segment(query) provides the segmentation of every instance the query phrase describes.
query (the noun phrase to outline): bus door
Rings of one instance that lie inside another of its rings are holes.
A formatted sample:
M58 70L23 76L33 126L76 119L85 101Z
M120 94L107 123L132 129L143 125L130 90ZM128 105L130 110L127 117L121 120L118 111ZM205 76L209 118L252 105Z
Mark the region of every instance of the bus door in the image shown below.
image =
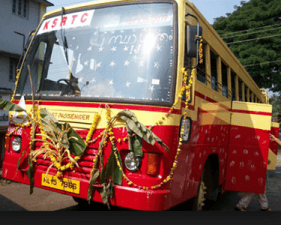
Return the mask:
M277 157L278 147L278 143L274 141L270 141L269 152L268 159L268 163L267 170L274 170L276 169ZM279 138L279 123L273 122L271 124L271 135L272 133L275 137Z
M224 190L241 192L264 193L265 189L269 147L270 141L272 106L267 104L240 102L234 101L232 105L229 148L228 153L226 175Z

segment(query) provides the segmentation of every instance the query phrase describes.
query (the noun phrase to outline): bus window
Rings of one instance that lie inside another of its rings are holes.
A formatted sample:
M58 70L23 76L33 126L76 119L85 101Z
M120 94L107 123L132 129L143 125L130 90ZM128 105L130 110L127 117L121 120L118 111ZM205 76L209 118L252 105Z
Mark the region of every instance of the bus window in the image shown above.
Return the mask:
M232 70L231 72L231 87L232 97L232 101L235 101L236 99L236 95L235 80L236 75Z
M222 61L221 65L222 71L222 95L226 97L228 96L228 91L227 82L228 84L227 75L227 67Z
M206 68L205 63L206 65L205 54L205 45L203 42L203 62L201 65L199 62L197 69L197 80L205 84L206 84Z
M249 102L252 102L252 97L251 99L252 92L249 88Z
M239 85L239 101L242 101L242 81L239 77L238 80L239 84L238 82Z
M216 55L212 50L210 51L211 55L210 53L211 57L211 86L213 90L218 91L217 78L217 61L216 63L217 57Z

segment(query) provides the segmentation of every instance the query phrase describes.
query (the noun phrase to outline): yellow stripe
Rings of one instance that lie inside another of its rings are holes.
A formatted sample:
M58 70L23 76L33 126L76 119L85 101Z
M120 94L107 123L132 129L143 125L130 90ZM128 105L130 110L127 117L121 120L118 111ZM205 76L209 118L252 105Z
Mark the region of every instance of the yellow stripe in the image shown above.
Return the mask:
M264 104L252 103L246 102L242 102L234 101L233 104L233 109L236 110L241 110L250 111L261 112L272 113L272 106L270 105Z
M230 118L229 113L202 113L201 116L200 121L200 125L228 125L230 122Z
M278 128L279 128L279 123L275 122L272 122L271 125L271 127Z
M105 109L97 108L70 107L61 106L59 111L57 106L42 106L42 108L45 108L56 117L59 121L70 122L70 125L78 129L89 129L93 121L95 113L100 113L101 119L96 129L101 129L106 127L107 123L106 117L106 113ZM146 126L156 125L156 123L164 117L165 119L162 125L175 126L179 126L180 123L181 115L171 114L167 119L165 116L166 113L160 112L151 112L136 110L129 110L135 114L138 121ZM124 110L120 109L111 109L111 116L113 117L120 112ZM125 127L125 123L122 123L117 121L114 125L114 127ZM31 105L27 105L27 111L31 110Z
M239 126L252 128L256 129L269 130L271 129L271 116L259 115L251 114L233 113L232 115L232 119L231 124L234 125Z
M270 149L269 150L268 159L268 163L267 170L276 170L277 155Z

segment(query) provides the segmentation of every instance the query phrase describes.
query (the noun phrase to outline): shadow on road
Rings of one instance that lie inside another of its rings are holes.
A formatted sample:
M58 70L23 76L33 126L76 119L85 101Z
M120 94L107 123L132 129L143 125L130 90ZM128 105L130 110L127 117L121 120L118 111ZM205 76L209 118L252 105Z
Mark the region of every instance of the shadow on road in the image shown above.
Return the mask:
M0 195L0 211L27 211L27 210L14 202L2 195Z

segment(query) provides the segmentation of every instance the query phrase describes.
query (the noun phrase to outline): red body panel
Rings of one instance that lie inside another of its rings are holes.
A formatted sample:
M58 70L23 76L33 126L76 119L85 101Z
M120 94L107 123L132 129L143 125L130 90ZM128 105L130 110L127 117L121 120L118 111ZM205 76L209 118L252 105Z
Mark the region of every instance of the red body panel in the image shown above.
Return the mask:
M260 179L254 175L262 169L262 174L264 166L262 163L267 156L265 150L269 143L264 143L258 140L249 138L263 135L270 135L262 131L235 127L219 119L218 114L231 113L231 110L212 99L195 91L196 96L212 103L219 104L221 109L216 111L205 111L197 107L197 119L192 121L192 127L190 141L187 143L183 143L180 154L178 158L178 165L173 175L173 179L156 190L140 190L137 188L129 186L123 177L122 187L118 185L114 187L114 198L109 202L113 205L140 210L165 210L189 199L196 196L199 182L206 160L212 154L217 156L219 165L219 184L223 184L226 180L226 170L228 158L228 153L232 155L234 150L238 153L232 158L239 161L244 152L246 146L249 154L253 158L243 165L253 171L252 165L256 166L256 170L249 174L250 179ZM152 146L143 141L142 143L144 154L140 170L136 172L130 172L123 166L126 176L132 181L138 185L145 186L151 186L159 184L169 174L172 167L178 143L179 131L179 125L173 126L164 126L154 126L153 132L170 147L169 152L164 153L164 149L159 145ZM35 186L38 187L86 199L90 176L90 172L93 166L93 159L96 157L99 141L95 143L90 144L79 162L80 167L75 169L75 173L68 171L64 172L64 177L80 181L80 195L46 187L41 185L42 173L45 173L50 163L49 159L45 160L39 156L35 167ZM26 151L20 165L20 168L16 174L16 166L19 158L23 150L29 147L30 138L29 137L30 129L23 128L20 133L18 130L15 134L23 137L23 147L20 153L15 153L11 148L6 150L5 161L3 165L3 177L8 179L27 184L29 184L29 179L24 175L28 165L27 158L29 151ZM159 176L150 176L146 174L147 153L152 152L159 154L160 161ZM167 112L169 108L148 106L115 105L111 105L110 108L142 110L156 112ZM40 105L57 105L87 107L104 107L106 104L88 103L40 102ZM128 142L116 143L123 161L128 151ZM240 166L232 168L228 165L228 174L236 176L237 181L244 178L239 176ZM114 128L114 134L116 138L124 138L127 134L126 129L122 128ZM103 151L105 165L111 150L108 144ZM103 202L97 191L93 191L93 201ZM78 131L81 137L85 139L88 131L84 130ZM214 123L207 125L203 124L206 117ZM262 150L257 157L254 148L261 148ZM56 174L56 169L52 168L48 173L52 175ZM96 137L103 130L96 130L93 137ZM256 189L254 190L262 191L253 186L248 186L249 190ZM236 141L237 133L242 134L238 142ZM194 104L188 108L195 112ZM181 110L175 110L174 114L181 114ZM260 180L261 187L265 180ZM237 185L236 188L241 189L241 185ZM37 147L41 146L37 142ZM229 148L229 143L233 144ZM98 183L96 187L101 187ZM31 101L25 102L31 104ZM10 144L13 137L11 136Z
M270 141L270 145L269 147L273 152L273 153L277 155L278 151L278 143L274 141ZM271 132L269 132L275 136L275 137L279 138L279 127L271 127Z

